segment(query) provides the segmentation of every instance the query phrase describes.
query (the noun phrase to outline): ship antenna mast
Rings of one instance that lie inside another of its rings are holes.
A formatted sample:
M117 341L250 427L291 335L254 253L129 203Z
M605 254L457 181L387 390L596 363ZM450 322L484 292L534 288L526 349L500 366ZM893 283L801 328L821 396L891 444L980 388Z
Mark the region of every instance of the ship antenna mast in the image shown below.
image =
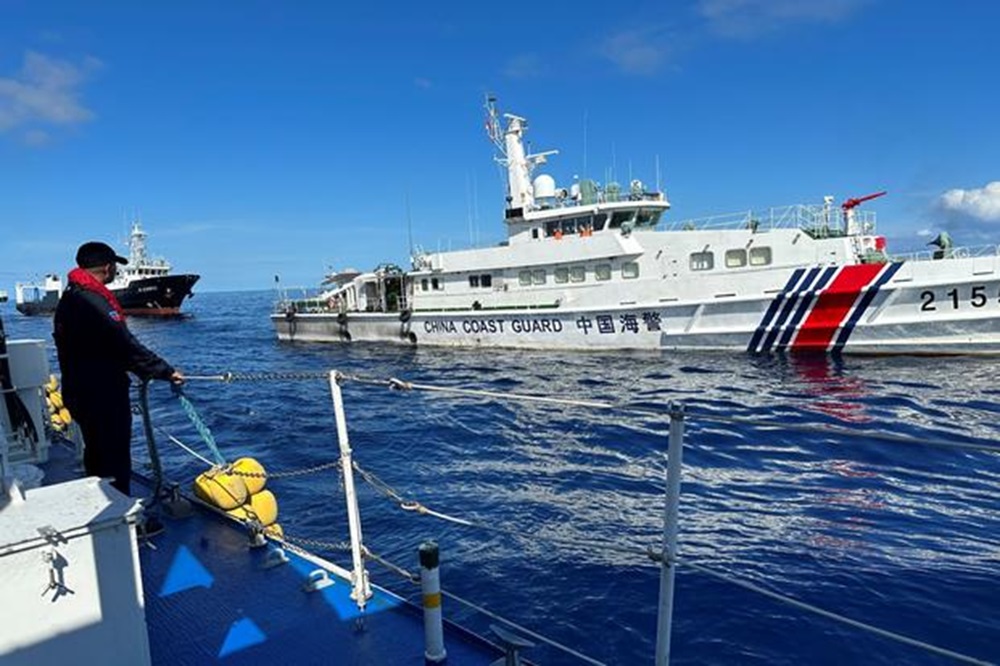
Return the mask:
M490 93L486 99L486 106L487 116L485 125L488 136L500 153L503 158L506 158L506 149L503 139L503 132L498 112L496 106L497 98Z
M501 179L504 184L504 194L509 207L512 198L508 181L505 176L507 159L506 150L503 139L503 132L498 112L496 106L497 98L491 94L487 94L485 105L486 112L485 127L487 135L499 154L494 157Z
M486 105L487 114L486 127L488 136L502 155L494 159L507 169L507 199L508 220L535 208L535 201L531 179L531 174L534 167L545 162L547 157L558 153L554 150L526 155L523 137L528 124L525 118L511 114L504 114L504 118L507 122L507 127L503 130L496 107L494 96L488 94Z

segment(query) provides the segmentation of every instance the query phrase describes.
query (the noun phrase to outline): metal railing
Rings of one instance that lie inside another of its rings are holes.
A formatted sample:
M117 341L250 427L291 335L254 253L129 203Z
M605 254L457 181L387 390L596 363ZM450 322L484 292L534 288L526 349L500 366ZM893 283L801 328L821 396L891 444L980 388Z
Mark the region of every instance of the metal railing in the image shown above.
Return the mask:
M1000 245L994 244L951 248L944 250L939 249L919 251L907 253L893 253L889 256L891 261L930 261L934 260L1000 256Z
M760 231L785 228L800 228L808 230L818 236L833 236L844 235L844 224L843 215L839 208L834 208L823 205L795 204L756 211L752 210L675 221L664 227L672 231L695 230L713 230L754 229ZM875 233L876 225L876 214L871 211L861 211L853 210L855 224L866 233Z

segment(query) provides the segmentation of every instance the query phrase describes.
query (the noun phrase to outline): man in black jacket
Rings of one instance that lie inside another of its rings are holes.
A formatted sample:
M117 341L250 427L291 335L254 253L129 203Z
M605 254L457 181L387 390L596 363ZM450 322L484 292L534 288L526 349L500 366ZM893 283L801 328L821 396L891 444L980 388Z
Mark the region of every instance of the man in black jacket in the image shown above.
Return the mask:
M127 328L124 313L116 298L105 286L115 278L118 264L127 264L127 260L117 255L111 247L101 242L88 242L79 247L76 257L78 267L69 272L69 282L58 303L54 319L54 336L62 375L62 391L65 404L80 427L84 441L84 467L88 475L113 478L112 486L129 495L132 464L130 447L132 418L130 404L128 371L145 380L155 378L182 384L184 377L165 361L140 343Z

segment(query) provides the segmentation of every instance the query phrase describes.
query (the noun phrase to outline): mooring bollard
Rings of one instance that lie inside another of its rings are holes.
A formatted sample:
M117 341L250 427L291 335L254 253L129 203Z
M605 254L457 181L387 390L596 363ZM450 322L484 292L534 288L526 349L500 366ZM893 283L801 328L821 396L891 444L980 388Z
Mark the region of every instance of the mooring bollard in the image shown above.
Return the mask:
M442 598L440 585L439 568L440 559L438 545L432 541L427 541L419 546L419 558L421 569L421 581L425 639L425 657L428 662L443 662L446 657L443 635L443 617L441 605Z

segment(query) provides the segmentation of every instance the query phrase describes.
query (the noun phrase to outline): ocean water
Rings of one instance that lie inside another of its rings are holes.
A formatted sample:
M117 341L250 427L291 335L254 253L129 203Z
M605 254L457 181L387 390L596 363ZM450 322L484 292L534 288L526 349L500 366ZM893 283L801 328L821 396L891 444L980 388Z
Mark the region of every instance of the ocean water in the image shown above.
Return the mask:
M653 663L660 569L641 551L659 548L663 527L667 404L678 401L687 411L679 538L684 562L677 570L672 655L674 664L938 664L952 661L786 605L733 582L750 583L848 617L989 662L1000 662L1000 391L997 359L754 357L737 354L600 354L400 348L381 345L278 344L268 322L272 293L202 293L188 303L189 318L170 321L130 321L138 337L188 374L311 372L332 369L367 377L397 377L424 384L641 405L664 416L388 389L350 381L343 388L354 460L404 497L477 525L469 527L406 511L358 478L364 540L370 551L413 571L419 542L433 538L441 546L444 589L604 663ZM338 453L329 388L323 380L219 383L193 380L184 388L229 460L252 454L275 473L336 461ZM333 544L349 538L338 471L272 480L286 534ZM208 454L170 390L160 383L150 390L151 410L157 428ZM186 485L205 465L159 435L167 476ZM50 319L20 317L9 304L0 307L9 336L50 339ZM923 441L996 445L996 452L841 435L842 429L877 430ZM412 599L420 591L389 570L372 562L372 580ZM491 621L446 598L445 615L485 633ZM545 665L582 662L541 645L526 655ZM136 430L136 459L146 458L142 435ZM347 555L316 549L343 564Z

